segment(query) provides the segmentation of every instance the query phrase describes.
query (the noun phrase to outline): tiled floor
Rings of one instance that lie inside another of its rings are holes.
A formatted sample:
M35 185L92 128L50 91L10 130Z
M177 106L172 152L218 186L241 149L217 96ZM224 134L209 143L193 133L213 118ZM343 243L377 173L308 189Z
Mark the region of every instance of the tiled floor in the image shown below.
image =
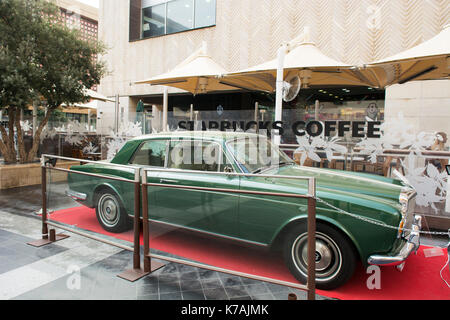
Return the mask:
M116 275L124 270L131 267L130 262L133 254L124 250L114 255L80 270L80 288L76 290L68 290L67 281L71 275L59 279L14 298L17 299L126 299L153 300L204 300L208 299L217 300L272 300L277 299L286 300L289 293L295 292L300 298L304 298L304 293L297 290L262 282L172 263L134 283L123 280Z
M46 246L39 248L34 248L26 244L27 241L31 241L32 239L9 232L0 229L0 274L37 261L62 252L66 250L65 248L57 245Z

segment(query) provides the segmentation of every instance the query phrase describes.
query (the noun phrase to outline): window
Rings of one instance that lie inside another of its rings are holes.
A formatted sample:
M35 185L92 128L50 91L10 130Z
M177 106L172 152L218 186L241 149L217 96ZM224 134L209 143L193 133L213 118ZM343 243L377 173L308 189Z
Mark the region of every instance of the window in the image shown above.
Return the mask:
M162 35L165 34L165 18L166 4L161 4L152 7L144 8L143 11L143 36L144 38Z
M227 143L228 148L235 158L238 163L245 173L255 173L260 170L274 166L287 163L293 163L289 157L276 146L271 143L266 137L251 137L249 138L243 138L232 140Z
M134 156L131 164L148 166L159 167L165 167L166 152L166 148L167 144L166 140L152 140L144 143L141 146Z
M196 0L195 3L195 28L199 28L213 25L215 24L216 10L216 4L215 0Z
M167 34L193 29L193 0L179 0L175 1L167 2Z
M219 144L211 142L203 141L181 140L177 141L171 141L169 152L168 167L174 169L178 169L202 171L217 172L222 167L221 164L222 150Z
M131 0L130 9L130 40L136 40L140 37L141 39L175 33L193 29L206 27L215 25L216 17L216 0L174 0L170 1L162 0ZM140 27L137 24L139 13L138 5L140 5L141 11L140 13L141 17ZM135 33L137 28L141 29L141 35ZM135 2L142 1L139 3Z

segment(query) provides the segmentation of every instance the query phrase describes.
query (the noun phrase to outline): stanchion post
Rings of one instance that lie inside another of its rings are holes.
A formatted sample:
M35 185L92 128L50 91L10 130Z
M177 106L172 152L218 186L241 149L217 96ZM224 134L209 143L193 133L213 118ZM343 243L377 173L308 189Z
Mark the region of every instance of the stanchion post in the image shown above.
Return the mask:
M133 265L133 269L140 269L140 169L135 169L134 193L134 242Z
M48 226L46 222L47 218L47 187L46 168L45 159L43 156L41 159L41 181L42 203L42 216L41 214L42 222L42 239L47 239L49 238L48 231Z
M48 206L47 199L47 168L45 158L43 155L41 158L41 181L42 203L42 212L41 216L42 224L42 238L38 240L26 243L29 245L36 247L41 247L67 238L70 236L63 234L56 234L55 229L51 229L49 233L47 221L47 204Z
M315 179L311 178L308 183L309 188L308 189L309 196L308 201L308 238L307 243L308 249L307 253L308 257L308 276L307 281L308 295L308 300L315 300L315 269L316 265L315 261L316 241L315 232L316 234L316 190Z
M142 176L142 207L143 231L144 253L144 272L150 272L151 266L151 261L149 256L148 256L150 251L149 247L149 243L148 208L148 187L146 184L146 174L145 169Z
M148 196L147 175L147 171L143 170L142 173L142 207L143 231L144 253L144 271L150 273L166 265L165 263L153 261L153 264L149 255L150 251L150 242L149 227L148 204Z
M124 271L124 272L118 275L119 277L132 282L136 281L164 265L162 264L156 268L156 265L151 267L150 260L147 260L149 251L148 217L148 205L143 207L143 221L144 219L143 226L144 250L144 269L141 269L140 260L140 235L141 203L140 199L141 183L141 169L135 169L134 192L134 240L133 263L133 269ZM147 204L147 192L143 193L142 198L146 200ZM144 172L144 176L146 176L145 170L142 170Z
M140 267L140 169L136 168L135 170L134 189L134 212L133 225L134 235L133 258L133 268L125 271L117 276L131 282L137 281L139 279L143 277L147 274Z

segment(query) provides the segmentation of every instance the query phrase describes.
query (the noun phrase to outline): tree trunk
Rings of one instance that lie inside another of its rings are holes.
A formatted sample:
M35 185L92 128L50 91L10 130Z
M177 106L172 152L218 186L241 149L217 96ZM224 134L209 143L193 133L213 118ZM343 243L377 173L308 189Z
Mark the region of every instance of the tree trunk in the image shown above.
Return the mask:
M43 120L40 124L33 138L33 144L31 149L26 157L26 161L31 163L34 159L37 153L40 143L40 137L43 130L47 124L50 116L53 111L54 110L49 108Z
M20 117L21 109L17 107L15 117L15 124L17 131L17 139L18 147L20 162L22 164L27 162L27 158L26 154L24 141L22 128L20 122Z
M5 163L15 163L16 161L15 153L11 155L10 153L9 144L9 138L6 129L0 124L1 139L0 140L0 151L3 156Z
M15 108L9 106L7 109L8 118L9 118L8 124L9 128L7 133L6 128L0 125L0 130L2 138L2 141L0 141L0 150L4 158L5 163L12 164L17 163L17 157L15 147L14 138L14 134Z

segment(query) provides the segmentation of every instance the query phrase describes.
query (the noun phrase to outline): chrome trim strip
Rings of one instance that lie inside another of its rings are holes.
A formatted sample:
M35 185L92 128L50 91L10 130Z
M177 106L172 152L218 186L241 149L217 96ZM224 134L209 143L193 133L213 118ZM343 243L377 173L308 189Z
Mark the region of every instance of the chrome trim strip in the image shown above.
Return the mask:
M66 190L65 194L70 197L74 199L75 200L85 201L87 198L87 194L81 193L71 190Z
M245 240L238 238L210 232L197 229L179 225L171 223L161 221L152 219L149 219L150 222L166 225L195 232L199 232L200 233L222 238L230 240L242 242L263 247L267 247L270 245L262 243L253 241Z

